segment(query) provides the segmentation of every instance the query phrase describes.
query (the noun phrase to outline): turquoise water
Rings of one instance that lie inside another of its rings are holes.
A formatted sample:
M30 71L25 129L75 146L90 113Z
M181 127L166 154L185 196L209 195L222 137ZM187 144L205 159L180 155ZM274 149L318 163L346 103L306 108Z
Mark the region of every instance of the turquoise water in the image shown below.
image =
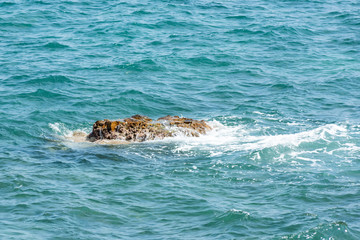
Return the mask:
M360 239L360 2L355 0L210 1L31 1L17 0L0 2L0 239ZM100 145L74 142L67 138L75 131L90 132L95 120L124 118L138 113L155 119L169 114L207 120L215 129L207 135L197 138L178 137L170 139L125 145Z

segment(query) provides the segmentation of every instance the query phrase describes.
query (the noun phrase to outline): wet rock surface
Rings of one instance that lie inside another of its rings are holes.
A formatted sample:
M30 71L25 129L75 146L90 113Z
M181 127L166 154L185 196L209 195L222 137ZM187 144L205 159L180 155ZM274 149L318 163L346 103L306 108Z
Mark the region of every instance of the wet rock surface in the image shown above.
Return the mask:
M172 137L181 134L187 136L199 137L201 133L204 134L212 128L203 120L197 120L175 116L168 116L162 117L156 120L155 121L146 116L138 115L131 116L133 117L112 121L107 119L98 121L94 123L92 132L87 136L87 140L94 142L94 141L106 139L111 140L116 139L131 142L142 142L148 140L162 139L166 137Z

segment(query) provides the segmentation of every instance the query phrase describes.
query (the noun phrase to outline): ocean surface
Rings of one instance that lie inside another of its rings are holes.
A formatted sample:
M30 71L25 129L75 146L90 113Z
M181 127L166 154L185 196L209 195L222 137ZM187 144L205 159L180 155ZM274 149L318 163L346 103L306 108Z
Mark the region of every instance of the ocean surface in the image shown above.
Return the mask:
M360 239L360 2L356 0L246 0L242 1L180 0L105 1L9 0L0 3L0 239L264 239ZM169 114L205 120L214 128L211 132L198 138L179 136L174 138L122 145L75 142L68 138L75 131L90 133L95 120L125 118L135 114L145 115L155 119Z

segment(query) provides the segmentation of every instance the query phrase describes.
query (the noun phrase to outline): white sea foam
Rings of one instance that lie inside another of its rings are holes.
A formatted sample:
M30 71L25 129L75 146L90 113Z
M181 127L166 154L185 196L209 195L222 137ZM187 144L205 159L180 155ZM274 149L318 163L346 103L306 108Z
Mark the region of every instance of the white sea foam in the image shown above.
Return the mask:
M49 126L54 132L56 137L60 139L65 141L76 142L85 142L86 140L86 136L89 131L89 130L85 128L79 129L71 130L68 128L62 123L50 123Z
M343 137L347 136L347 130L345 127L334 124L330 124L323 126L319 127L312 130L291 134L286 134L263 136L252 136L248 138L248 142L244 142L239 148L243 150L258 150L266 148L274 147L279 145L288 146L298 146L302 143L307 142L314 142L319 140L323 140L328 142L335 137Z
M171 137L160 140L145 142L150 147L157 143L171 143L175 144L171 151L175 154L196 151L207 151L212 156L220 156L230 154L235 151L242 151L251 152L253 160L261 159L260 151L264 149L277 149L277 147L287 147L294 150L286 153L280 152L278 156L273 158L279 161L295 158L302 161L310 161L315 164L320 160L308 156L320 153L332 154L341 151L359 151L360 147L353 143L345 143L334 149L327 151L323 144L331 143L340 139L346 141L350 137L346 125L336 124L328 124L309 130L286 134L264 135L265 128L257 125L251 127L241 124L233 126L227 126L216 120L212 120L207 123L214 129L205 135L198 137L190 137L186 136L180 131L175 137ZM48 124L59 139L69 142L86 142L86 135L92 130L88 128L71 130L61 123ZM300 146L305 143L320 143L320 146L303 150ZM125 141L107 140L97 142L101 144L123 144Z
M155 140L155 141L184 143L183 149L189 149L200 146L210 146L208 147L225 146L233 150L261 150L261 149L274 147L279 145L288 146L298 146L302 143L307 142L314 142L319 140L323 140L329 142L335 137L347 137L347 130L344 126L333 124L328 124L311 130L290 134L284 134L260 136L252 135L252 133L256 132L260 129L251 129L247 128L242 125L232 126L226 126L215 120L208 122L213 129L213 130L199 137L188 137L181 133L181 131L174 137L170 137L163 140ZM91 131L87 128L71 130L62 123L50 123L49 127L55 132L58 137L70 140L75 136L82 136L89 133Z
M63 137L72 135L72 131L66 127L63 123L49 123L49 127L58 135L56 136Z
M329 142L336 137L347 137L347 130L344 126L333 124L328 124L311 130L290 134L268 135L257 136L251 134L259 131L259 129L250 129L241 125L235 126L225 126L217 121L215 120L208 123L213 127L212 131L205 135L203 135L198 138L190 138L182 136L178 136L174 138L169 138L164 141L173 141L186 143L180 148L189 150L194 147L203 146L213 147L222 146L232 150L260 150L265 148L269 148L281 145L284 146L298 146L305 142L314 142L319 140L323 140Z
M355 150L360 147L351 145L351 146L342 145L334 150L328 151L325 146L340 141L346 141L350 136L346 125L328 124L312 129L289 134L283 134L267 135L261 134L266 127L250 128L242 125L234 126L226 126L216 121L212 121L208 123L214 128L211 132L198 138L191 138L180 136L163 140L177 143L176 148L172 151L175 153L183 153L200 150L209 152L211 157L230 155L235 151L244 151L252 154L251 159L256 160L260 160L262 156L259 152L265 149L270 149L274 154L273 159L279 161L291 161L295 159L297 163L311 162L311 166L317 166L321 160L316 157L319 153L330 154L333 152ZM285 152L280 148L286 147L289 149Z

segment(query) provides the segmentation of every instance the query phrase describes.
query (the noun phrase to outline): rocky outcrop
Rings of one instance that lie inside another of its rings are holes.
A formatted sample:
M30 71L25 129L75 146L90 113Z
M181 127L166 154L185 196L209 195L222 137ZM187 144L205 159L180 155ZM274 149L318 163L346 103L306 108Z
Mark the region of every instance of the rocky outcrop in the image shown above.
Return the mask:
M160 118L155 121L145 116L135 115L125 119L112 121L107 119L95 122L92 132L87 137L88 140L93 142L98 140L107 139L113 139L122 140L130 142L140 142L148 140L161 139L168 137L172 137L181 134L188 136L198 137L200 134L204 134L212 128L203 120L197 120L175 116L168 116Z

